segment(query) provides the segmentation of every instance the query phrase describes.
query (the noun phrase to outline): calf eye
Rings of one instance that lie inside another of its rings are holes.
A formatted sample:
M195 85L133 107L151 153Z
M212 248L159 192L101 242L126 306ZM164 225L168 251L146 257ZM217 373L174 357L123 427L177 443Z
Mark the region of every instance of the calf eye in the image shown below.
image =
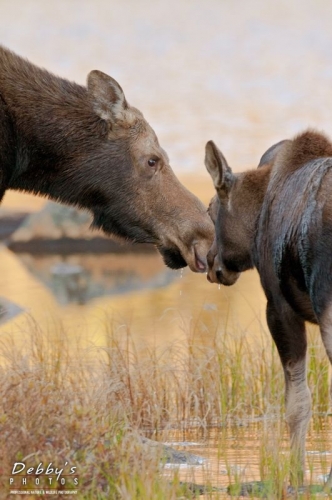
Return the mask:
M156 165L157 161L156 159L151 158L148 160L148 164L150 167L154 167Z

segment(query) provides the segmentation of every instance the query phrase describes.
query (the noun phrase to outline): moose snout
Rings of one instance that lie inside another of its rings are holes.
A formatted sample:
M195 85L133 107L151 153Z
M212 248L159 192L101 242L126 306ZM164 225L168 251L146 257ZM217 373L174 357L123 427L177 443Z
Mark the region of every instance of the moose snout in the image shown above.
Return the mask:
M203 205L199 204L198 207L199 208L197 216L190 221L186 221L186 226L182 232L180 238L177 238L177 245L183 257L191 271L199 273L203 273L207 271L208 267L207 258L207 254L214 238L214 226ZM181 230L179 227L179 233Z
M226 286L230 286L234 284L237 280L240 274L238 273L226 270L224 267L220 266L218 262L215 262L213 266L208 268L207 279L210 283L214 283L221 284Z
M220 283L222 282L218 280L221 276L221 266L220 268L217 252L217 246L216 239L215 237L211 247L208 252L207 257L207 261L208 269L207 278L209 282L214 283ZM218 272L218 277L217 275Z
M230 286L234 284L237 280L240 274L236 272L228 270L221 262L218 255L217 245L216 238L215 238L211 247L207 255L207 262L208 266L207 279L210 283L222 284L226 286Z
M168 199L167 211L158 216L161 222L159 226L163 230L159 232L159 243L157 246L163 256L165 264L174 269L178 269L188 265L191 271L199 273L204 273L207 269L207 253L213 241L215 232L213 223L204 204L189 191L182 187L181 190L172 192L172 199Z
M213 225L211 229L208 225L204 234L199 234L193 230L189 236L184 233L178 236L176 229L173 228L172 239L168 239L163 245L158 246L158 249L162 255L164 261L167 266L173 269L179 269L188 266L191 271L198 273L206 272L208 267L207 260L207 253L213 238Z
M214 283L223 284L223 275L222 270L220 266L214 266L210 267L209 265L207 275L207 279L210 283Z
M194 271L202 273L206 271L208 266L207 263L206 252L205 245L200 242L195 242L193 245L193 257L194 257L192 262L193 266L192 265Z
M204 223L200 225L200 230L196 234L191 246L191 254L187 261L190 268L195 272L203 273L207 271L208 267L207 256L208 252L215 235L213 223L212 222L205 212L203 221Z
M202 273L206 272L208 268L207 259L206 254L211 240L205 239L201 239L193 242L186 251L184 248L183 253L188 266L193 272Z

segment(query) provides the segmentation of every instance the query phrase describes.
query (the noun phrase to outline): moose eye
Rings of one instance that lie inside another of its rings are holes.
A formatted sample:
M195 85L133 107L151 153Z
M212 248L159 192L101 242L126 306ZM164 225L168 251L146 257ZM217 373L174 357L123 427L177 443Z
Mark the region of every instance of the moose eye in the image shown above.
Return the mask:
M156 165L157 161L156 159L151 158L148 160L148 164L150 167L154 167Z

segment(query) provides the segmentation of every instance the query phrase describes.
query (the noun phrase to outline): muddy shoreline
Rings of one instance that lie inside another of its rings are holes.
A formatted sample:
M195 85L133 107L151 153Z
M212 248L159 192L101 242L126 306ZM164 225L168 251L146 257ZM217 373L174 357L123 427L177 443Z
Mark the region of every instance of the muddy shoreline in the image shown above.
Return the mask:
M138 254L152 254L156 252L155 248L152 245L142 244L118 243L110 238L99 236L88 239L84 238L76 238L64 237L56 239L40 238L33 238L28 241L12 241L10 237L30 214L28 213L21 212L17 213L9 213L0 217L0 242L4 243L10 250L16 253L28 253L36 255L61 254L63 255L93 253L98 254L112 253L117 254L127 254L131 253Z
M54 240L38 238L27 241L15 241L7 243L7 247L12 251L16 253L28 253L36 255L61 254L61 255L80 254L90 254L88 253L99 254L111 253L118 254L149 254L156 253L155 249L152 245L142 244L120 244L110 239L99 237L90 239L76 238L78 239L65 237Z

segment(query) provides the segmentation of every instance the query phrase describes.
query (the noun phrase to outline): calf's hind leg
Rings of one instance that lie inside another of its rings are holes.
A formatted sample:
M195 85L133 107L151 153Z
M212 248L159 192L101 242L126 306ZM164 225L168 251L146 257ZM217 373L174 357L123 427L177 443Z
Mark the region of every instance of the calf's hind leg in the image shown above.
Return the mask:
M323 313L319 315L319 323L322 340L328 357L331 365L332 365L332 302L329 306L325 307ZM328 492L332 487L332 467L331 468L327 480L325 484L325 488ZM330 382L330 399L332 399L332 379Z
M272 303L268 301L267 310L267 320L272 336L277 347L284 371L285 383L286 420L288 424L290 433L291 453L291 475L290 480L293 487L303 484L305 456L305 441L308 424L311 417L311 395L307 383L307 369L306 364L307 342L304 321L298 317L285 301L280 308L276 309Z

